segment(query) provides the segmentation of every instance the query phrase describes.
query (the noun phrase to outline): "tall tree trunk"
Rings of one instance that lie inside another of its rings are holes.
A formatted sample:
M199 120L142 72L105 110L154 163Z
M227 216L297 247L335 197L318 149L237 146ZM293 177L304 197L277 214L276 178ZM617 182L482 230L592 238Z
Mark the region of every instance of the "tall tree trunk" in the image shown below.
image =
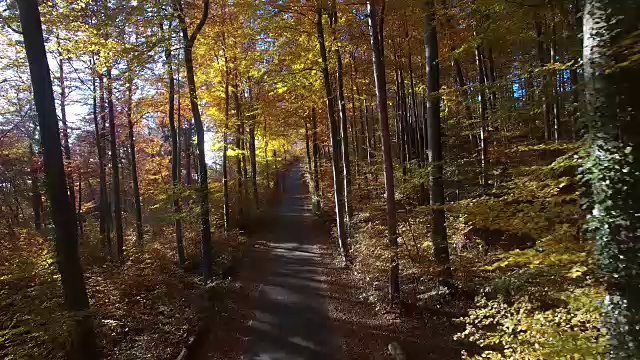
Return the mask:
M373 130L371 125L369 107L367 103L367 97L365 94L363 97L364 118L365 130L366 134L367 160L367 164L371 167L373 160L374 156L373 151L373 144L372 140L373 136Z
M95 96L95 88L94 91L94 122L96 134L96 144L98 156L100 189L100 222L99 229L101 236L102 248L111 258L112 254L111 233L111 215L110 204L107 185L106 162L106 108L104 92L104 85L103 74L98 74L99 86L100 108L100 122L98 119L98 115ZM94 89L95 87L95 78L94 80Z
M348 122L346 104L344 93L343 66L341 55L339 49L334 49L334 56L336 57L337 77L337 85L340 114L341 135L342 145L342 159L343 169L345 216L346 231L348 235L351 218L353 215L353 209L350 196L352 183L350 166Z
M265 167L265 171L266 185L267 189L270 189L270 170L269 165L268 148L269 144L267 132L267 120L265 116L263 127L264 139L264 149Z
M469 123L473 123L473 113L472 108L470 104L471 101L468 90L465 90L466 83L460 62L458 58L454 57L452 61L452 65L455 71L456 75L457 84L461 91L462 102L463 102L465 111L465 115ZM471 133L470 137L472 146L474 150L474 155L479 159L481 158L481 154L478 154L479 145L478 140L475 129L472 128L470 132Z
M32 86L39 125L43 156L43 163L48 197L51 205L51 212L55 233L55 244L58 268L61 276L65 305L73 322L70 358L76 360L90 360L98 358L97 347L91 312L78 251L77 221L75 211L68 194L67 180L65 175L60 135L54 100L52 83L47 58L38 3L36 0L20 0L18 4L23 39L29 65Z
M426 59L426 68L427 84L426 89L428 101L426 118L428 131L429 161L432 167L430 173L431 193L430 200L432 207L432 239L434 256L438 264L442 269L441 277L448 280L451 271L450 266L446 224L445 223L445 211L443 207L445 203L445 197L443 181L443 160L441 134L440 99L438 92L440 88L438 45L437 31L433 17L434 11L434 0L425 0L426 10L424 20Z
M487 187L487 169L489 158L488 160L487 137L487 103L485 87L485 78L482 55L480 45L475 48L478 76L480 107L480 111L479 115L480 119L480 133L481 169L481 178L480 182L483 187Z
M236 157L236 177L237 185L238 207L238 217L241 223L244 217L244 196L243 181L244 181L242 169L242 160L241 156L243 131L241 123L241 114L237 74L237 72L234 77L233 96L236 119L236 127L235 146L237 154Z
M355 88L354 70L355 66L355 58L352 51L351 56L351 63L349 75L350 75L350 82L351 104L352 109L351 114L352 118L351 127L353 134L354 161L356 178L360 175L360 170L359 165L361 158L362 151L361 150L362 143L361 142L361 121L357 120L357 114L359 114L356 103Z
M120 191L120 169L117 142L117 135L115 123L115 111L113 99L113 82L111 74L111 67L107 67L106 82L106 91L110 137L110 142L112 173L112 190L114 219L114 223L116 234L116 254L119 261L124 261L124 236L122 220L121 194Z
M77 208L78 224L79 236L81 239L84 235L84 222L82 210L83 197L82 196L82 173L80 170L78 173L78 201Z
M319 146L317 136L317 125L316 108L312 106L311 117L311 124L312 128L311 137L312 146L313 164L313 190L314 194L313 207L314 212L318 213L321 208L321 204L319 172Z
M187 186L191 185L193 177L192 172L192 143L193 139L192 130L192 124L190 119L186 118L184 122L184 141L185 163L185 183Z
M249 103L251 104L253 112L250 119L249 130L249 151L251 170L251 175L252 189L255 207L256 211L260 209L258 192L257 179L256 141L255 128L256 124L255 123L257 117L255 113L255 108L253 103L252 90L250 86L249 91Z
M575 54L572 56L574 64L570 68L569 75L571 86L571 116L572 126L571 139L574 140L578 137L578 126L580 103L580 92L578 74L578 65L580 61L580 55ZM580 14L580 0L574 0L572 6L572 19L573 35L575 40L578 44L580 49L582 48L581 40L582 22L582 17Z
M318 40L322 62L322 68L327 106L327 110L329 121L331 145L332 149L332 164L334 187L334 194L338 239L340 249L343 262L347 263L349 260L349 248L346 231L345 224L344 204L343 199L344 192L340 166L340 146L338 128L335 112L335 95L332 90L327 57L322 19L323 19L323 9L319 5L316 10L316 27Z
M227 66L227 61L225 55L225 82L224 86L225 104L223 139L222 167L223 175L223 209L224 231L226 235L230 229L230 216L229 201L228 178L228 133L229 119L230 105L229 82L229 72Z
M62 127L62 133L64 153L64 158L68 165L67 174L68 192L75 212L75 203L76 199L73 173L71 170L71 155L69 139L69 133L66 112L66 98L67 98L65 81L63 57L61 51L58 51L59 61L60 108ZM58 46L60 45L58 39Z
M493 54L493 50L491 46L488 46L487 57L487 65L486 69L489 80L492 86L489 94L491 106L491 110L495 111L497 106L497 100L496 79L496 75L495 64Z
M136 230L136 242L138 246L143 246L143 237L144 237L142 221L142 212L138 177L136 157L136 150L134 132L134 128L132 119L133 103L133 78L130 73L127 77L126 92L127 90L127 103L126 114L128 127L129 149L131 161L131 174L135 208Z
M307 122L305 119L304 123L305 131L305 151L307 162L307 170L310 176L312 173L312 162L310 144L309 127Z
M631 54L622 54L615 46L628 38L630 34L638 31L638 14L637 2L631 1L597 0L586 0L583 19L584 38L583 51L585 100L586 110L584 115L590 154L584 161L582 174L588 189L582 192L586 204L591 206L587 227L595 237L595 253L607 294L604 302L602 322L609 338L609 359L640 359L640 261L640 199L640 132L638 128L638 109L637 94L630 94L635 102L630 110L635 114L625 119L627 103L620 107L616 102L625 99L625 86L629 79L638 78L640 71L637 67L616 67L630 60ZM626 129L621 137L620 128Z
M407 160L406 149L407 151L405 132L404 128L405 126L403 110L404 111L402 104L403 103L402 96L402 91L400 83L399 69L395 68L396 100L395 109L396 107L396 142L399 143L399 154L398 154L401 166L402 176L403 181L407 174ZM397 62L397 56L395 56L396 64Z
M378 13L379 8L376 0L368 0L367 4L369 12L369 26L372 49L372 58L379 114L384 168L385 185L387 216L387 235L389 244L393 255L390 268L389 279L389 290L392 301L396 302L400 300L399 267L398 253L397 222L393 166L393 161L391 149L391 141L389 129L385 67L384 63L383 46L383 24L384 14L380 13L380 20Z
M549 77L546 70L542 76L542 84L541 88L543 105L543 120L545 140L550 140L552 135L551 132L551 112L552 112L549 93ZM539 20L535 20L534 24L536 33L537 43L537 47L536 52L540 68L546 66L546 59L543 35L543 26Z
M178 133L175 122L174 116L175 94L175 84L173 64L171 37L171 27L169 27L169 31L167 35L169 39L169 43L165 48L166 69L168 77L168 120L170 129L171 145L171 169L173 200L175 238L176 242L176 249L179 265L184 265L186 261L181 214L181 205L180 196L178 191L180 183L180 155Z
M553 123L553 137L555 142L558 142L560 138L560 99L558 81L558 71L554 69L551 76L551 89L550 89ZM555 64L557 55L556 26L555 21L551 27L550 51L550 59L551 64Z
M208 177L208 169L206 161L204 129L199 108L193 63L193 46L208 17L209 11L209 0L203 0L203 13L193 32L189 35L188 25L186 21L182 0L177 0L173 2L174 9L179 21L184 42L183 46L185 63L192 113L196 134L199 180L200 224L201 235L202 267L202 274L205 282L210 280L212 276L212 254L211 233L209 200Z
M32 200L32 210L33 214L34 226L35 230L41 230L42 226L41 208L42 206L42 196L40 188L37 165L37 160L35 150L34 140L32 140L29 145L29 150L32 163L30 169L31 192ZM37 130L34 126L34 138Z

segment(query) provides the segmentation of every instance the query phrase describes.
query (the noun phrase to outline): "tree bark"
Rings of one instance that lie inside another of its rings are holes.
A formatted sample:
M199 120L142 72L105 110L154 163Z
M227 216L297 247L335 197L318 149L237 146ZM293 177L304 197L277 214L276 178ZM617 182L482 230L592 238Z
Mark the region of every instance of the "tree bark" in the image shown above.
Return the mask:
M174 0L173 5L180 24L184 42L183 46L188 85L194 126L195 126L196 134L199 180L199 187L198 191L200 206L200 219L202 262L202 275L205 282L209 281L212 276L212 251L208 181L208 168L206 162L204 129L199 108L193 63L193 46L209 15L209 0L203 0L203 12L201 18L193 31L190 35L186 21L182 0Z
M100 230L103 250L106 251L109 257L113 257L111 239L111 209L107 185L106 142L106 106L104 86L104 78L102 74L99 74L100 115L100 126L98 123L98 115L95 111L94 118L94 122L96 133L96 144L100 169L99 168L100 186Z
M116 255L119 262L124 261L124 236L122 220L121 194L120 191L120 168L117 144L117 135L115 123L115 111L113 99L113 82L111 74L111 68L108 66L106 76L106 93L108 112L108 117L110 136L111 165L112 177L112 190L114 219L114 223L116 234Z
M143 243L144 234L143 230L142 215L141 200L139 186L137 167L134 128L132 119L133 103L133 78L130 72L127 76L126 92L127 90L127 104L126 113L128 128L129 149L131 160L131 171L135 210L136 232L136 244L141 247Z
M487 103L485 87L485 78L482 55L480 46L477 46L475 50L476 56L476 61L478 73L479 96L480 100L480 110L479 114L480 120L480 146L481 158L480 156L481 164L481 178L480 182L483 187L487 187L486 169L488 165L487 132Z
M90 360L98 358L98 354L92 317L78 251L77 220L73 205L69 197L60 140L60 134L56 112L51 78L47 58L38 3L36 0L19 0L18 5L23 38L29 66L35 106L37 110L43 156L43 163L48 197L50 202L52 219L55 230L55 244L58 268L60 272L65 304L73 324L70 358L76 360L86 359Z
M230 214L229 201L228 178L228 133L229 119L230 105L229 82L229 73L227 65L227 60L225 55L225 80L224 86L225 104L223 138L222 168L223 174L223 209L224 231L226 235L230 229Z
M561 119L560 108L558 78L558 71L554 69L550 77L551 81L551 92L550 90L553 121L553 137L555 142L560 141L560 123ZM549 46L550 54L551 64L555 64L557 55L556 26L555 22L551 26L551 31L550 48Z
M578 65L580 61L580 57L578 54L574 54L573 59L574 64L571 66L569 74L571 86L571 108L572 124L571 139L574 140L578 138L578 125L580 110L580 94L578 72ZM580 49L582 48L581 38L580 34L582 30L582 17L580 14L579 0L574 0L572 6L572 23L575 40L578 44Z
M29 150L31 158L32 163L30 169L31 192L32 200L32 210L33 214L34 226L35 230L41 230L42 226L41 207L42 209L42 194L40 188L37 165L37 160L35 150L34 140L32 140L29 146ZM37 130L34 126L34 138Z
M237 154L236 157L236 177L237 185L238 207L238 217L241 223L244 217L244 183L244 178L242 168L242 156L241 158L242 147L243 127L241 123L241 108L239 96L239 90L237 81L237 72L234 77L233 96L236 119L236 127L235 146Z
M471 100L470 95L468 90L465 90L466 83L460 62L458 58L454 57L452 61L452 65L454 68L456 75L457 84L461 91L462 101L464 105L465 115L469 123L473 123L473 113L472 108L470 104ZM473 149L474 155L477 159L481 159L481 154L478 153L479 147L478 141L478 137L475 131L472 126L470 138Z
M341 130L342 150L343 177L344 183L345 220L347 235L348 237L349 226L353 212L350 195L352 182L351 175L351 170L349 150L349 143L348 122L346 104L344 93L343 66L341 55L339 49L335 49L334 54L337 64L337 83Z
M443 207L445 203L445 197L443 181L443 161L441 132L440 97L437 93L440 88L438 45L438 38L436 26L433 17L435 11L433 0L425 0L426 9L424 23L426 58L426 70L427 82L426 91L428 100L426 117L428 132L428 155L432 168L430 173L431 193L430 200L432 208L432 239L434 256L438 264L442 268L441 278L448 280L451 272L445 218L445 211Z
M541 88L543 105L543 120L545 140L550 140L552 136L551 131L551 112L552 112L549 93L549 77L545 70L544 74L542 76L542 84ZM543 27L539 20L535 20L534 24L536 33L537 43L537 49L536 51L538 60L540 67L545 67L547 62L546 59L543 35Z
M69 168L71 167L71 155L69 139L69 133L66 112L66 98L67 98L65 81L63 57L61 51L58 51L59 61L60 106L62 129L62 133L64 153L64 158L67 163ZM76 201L75 188L73 174L71 169L67 169L67 174L68 190L74 210L75 212L75 199ZM59 39L58 44L59 46Z
M312 128L311 137L312 146L313 164L313 193L314 191L313 208L314 212L318 213L321 208L321 204L319 172L319 146L317 136L317 123L316 108L312 106L311 117L311 124Z
M170 129L171 145L171 172L173 192L174 227L175 231L176 251L179 265L183 266L186 262L181 214L181 204L179 192L180 180L180 155L178 133L176 126L174 117L175 93L175 83L173 67L173 63L171 37L171 27L169 27L168 37L170 42L165 48L166 69L168 77L168 120Z
M378 17L378 12L379 8L376 0L368 0L367 5L369 12L369 26L372 49L372 57L377 99L378 105L383 157L385 184L387 219L387 234L388 240L392 253L392 261L390 265L389 282L389 290L392 301L396 302L400 300L399 268L398 252L397 223L393 166L393 161L391 149L391 141L389 128L386 83L383 49L383 24L384 14L380 13L380 20Z
M322 69L327 105L327 110L329 121L331 145L332 149L332 164L334 187L334 194L338 239L339 245L343 262L348 264L349 258L349 248L345 225L345 220L343 196L344 192L340 166L340 149L341 145L339 141L338 127L334 110L335 108L335 95L331 88L331 83L328 66L327 53L325 44L323 24L322 21L323 15L323 11L322 7L318 5L316 12L316 27L318 40L322 62Z
M336 61L336 84L338 100L338 105L340 116L340 126L341 150L343 170L342 178L344 182L343 186L344 194L343 198L345 210L345 231L347 238L349 235L349 231L351 219L353 215L353 209L350 197L352 181L351 176L351 169L349 149L349 143L348 120L345 96L344 93L344 73L341 52L338 44L333 50ZM337 43L337 37L338 16L336 8L338 3L333 0L331 11L333 15L333 24L332 28L333 32L334 40Z
M305 153L307 161L307 170L310 175L312 174L312 160L311 156L310 143L309 126L306 120L304 121L305 133Z
M616 67L626 62L631 55L622 53L614 47L633 33L638 31L638 9L635 1L586 0L583 16L583 47L585 102L584 120L588 131L586 138L591 154L583 161L582 175L588 188L581 192L584 203L591 207L587 227L595 239L595 253L607 295L603 303L602 323L609 338L608 359L640 359L640 251L640 199L640 132L637 126L639 105L636 100L630 110L636 114L627 118L627 104L616 104L626 97L625 85L629 79L638 78L640 72L637 67ZM629 89L632 99L638 99L633 87ZM620 130L628 126L621 137Z
M253 104L252 90L249 86L249 103L251 104L253 112L250 118L249 131L249 151L251 171L251 175L252 189L255 207L256 211L260 209L259 203L259 199L257 181L256 137L255 133L256 119L255 108Z

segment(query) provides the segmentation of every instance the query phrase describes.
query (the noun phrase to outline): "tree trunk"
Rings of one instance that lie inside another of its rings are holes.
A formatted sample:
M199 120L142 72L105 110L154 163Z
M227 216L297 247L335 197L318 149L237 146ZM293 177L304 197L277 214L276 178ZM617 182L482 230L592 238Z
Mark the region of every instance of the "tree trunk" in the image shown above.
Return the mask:
M138 177L136 157L136 152L133 121L132 122L133 99L133 78L131 74L127 75L127 105L126 112L128 128L129 149L131 160L131 174L135 208L136 230L136 244L141 247L143 244L143 237L144 237L142 221L142 212Z
M367 159L367 164L371 167L373 160L374 156L373 151L373 144L372 140L373 136L373 131L370 120L369 121L370 115L369 108L367 103L366 94L363 98L364 118L364 122L366 135Z
M399 150L398 154L401 166L402 176L403 181L407 174L407 169L406 140L404 127L405 127L403 110L402 101L402 91L400 83L399 70L396 68L394 72L395 76L396 94L396 102L395 106L396 110L396 143L400 142L399 143ZM397 63L397 56L394 57Z
M257 181L256 139L255 130L255 123L257 116L253 112L250 119L249 130L249 151L251 170L251 175L252 189L255 207L256 211L260 209L259 203L259 199ZM252 90L250 86L249 91L249 102L253 108ZM255 106L252 110L255 112Z
M35 150L34 151L35 146L34 144L35 140L32 140L29 146L29 150L31 158L32 163L30 169L31 192L32 200L32 210L33 214L34 226L35 230L41 230L42 226L41 208L42 206L42 196L39 183L38 170L36 165L37 161ZM36 130L34 126L34 134Z
M574 54L573 59L574 65L571 66L569 74L571 86L571 106L572 126L571 139L574 140L578 138L578 123L580 111L580 94L577 64L580 62L580 57L578 54ZM574 0L572 6L572 22L575 40L579 45L580 50L582 47L580 34L582 30L582 16L580 16L579 0Z
M236 177L237 185L238 207L238 217L240 222L242 223L244 216L244 196L243 181L244 181L242 169L242 157L241 159L242 144L243 130L241 122L241 114L238 84L237 81L237 74L235 74L235 79L233 89L233 96L236 119L236 127L235 146L237 154L236 157Z
M590 149L590 154L583 163L582 175L588 188L581 192L584 201L591 206L587 227L594 236L596 257L603 279L607 295L604 301L602 323L609 338L609 359L640 359L640 282L638 276L640 269L640 202L638 197L640 186L640 133L637 126L639 105L636 100L631 109L625 109L626 105L618 107L623 113L618 113L617 102L625 98L625 84L629 79L638 78L639 72L638 67L615 67L626 62L632 55L622 53L611 45L617 44L638 29L637 5L634 1L586 0L583 19L583 49L585 100L586 109L584 117L588 132L586 139ZM636 113L627 120L621 115L630 110ZM621 138L620 128L629 125ZM632 93L630 98L637 99L637 94ZM636 92L632 86L628 91Z
M191 157L192 151L192 143L193 139L192 130L192 126L191 121L187 118L184 122L184 141L185 163L185 185L190 186L193 178L192 173L192 155Z
M355 173L356 180L360 174L360 169L359 165L361 158L361 121L357 120L357 114L358 112L356 102L354 76L355 59L352 52L351 60L350 73L349 71L350 79L350 84L351 106L351 118L352 116L351 128L353 135L352 137L353 141Z
M265 116L263 127L264 139L264 149L265 167L265 171L266 185L267 189L270 189L270 175L269 171L270 171L269 165L268 148L267 124L267 120Z
M222 169L223 173L223 209L224 231L226 235L230 229L230 216L229 201L228 178L228 133L229 119L230 105L229 82L229 72L227 66L227 61L225 56L225 81L224 85L225 105L223 137Z
M445 223L445 211L443 207L445 203L445 196L443 182L443 160L441 134L440 97L437 93L440 88L439 61L438 52L438 39L436 27L433 17L434 9L434 0L425 0L426 10L424 20L426 59L426 70L427 82L426 91L428 100L426 117L428 132L428 155L432 168L430 172L431 193L430 200L432 208L432 239L434 256L438 264L442 268L441 278L449 280L451 271L450 266L446 224Z
M312 130L311 137L312 146L313 164L313 193L314 191L313 208L314 212L319 213L321 208L321 204L319 172L319 146L317 136L317 125L316 108L312 106L311 119Z
M552 99L551 101L553 121L553 137L555 142L558 142L560 138L560 110L558 78L558 71L554 69L551 76L550 75L551 81L551 89L550 94ZM550 54L551 64L555 64L557 55L556 26L555 21L552 25L550 44L549 51L550 49Z
M69 140L69 133L66 112L66 96L67 98L65 81L63 60L62 53L58 50L59 62L60 105L62 128L62 133L64 153L64 158L68 166L67 172L68 192L75 212L75 200L76 202L75 188L73 174L71 170L71 156ZM58 44L59 46L59 39Z
M99 230L101 235L102 246L102 250L107 252L108 256L112 257L111 232L111 215L110 204L107 185L106 166L106 108L104 92L104 84L103 75L99 74L100 115L100 125L99 123L94 89L94 123L96 135L96 144L98 156L100 189L100 226ZM94 79L94 87L95 89L95 77Z
M486 69L488 76L490 82L492 86L491 91L489 92L491 107L492 110L495 111L497 106L497 91L495 87L496 85L496 76L495 65L493 55L493 50L491 46L488 46L487 56L487 60L488 66Z
M306 153L305 151L307 162L307 170L310 176L312 173L312 160L311 155L310 144L309 127L307 122L305 119L304 123L305 131L305 147Z
M183 266L186 262L182 224L181 217L181 205L180 196L178 191L180 183L180 155L178 133L176 127L174 116L175 92L175 86L171 40L165 48L166 69L168 77L168 120L170 129L171 145L171 173L173 190L173 196L174 224L177 256L179 265ZM170 27L168 37L171 38L170 31Z
M337 69L337 85L340 117L342 148L342 159L343 169L345 218L346 232L348 237L351 218L353 215L353 210L350 197L351 187L351 171L350 166L349 143L348 122L346 104L344 93L343 67L341 55L339 49L334 49L334 56L336 57Z
M78 173L78 200L77 209L78 223L79 237L83 239L84 233L84 221L82 211L82 204L83 200L82 193L82 173L80 170Z
M541 88L543 105L543 119L545 140L550 140L552 135L551 132L551 106L549 92L549 77L545 70L542 76L542 84ZM534 24L535 26L537 42L537 56L540 67L546 66L546 60L543 35L543 27L539 20L535 20Z
M117 258L120 262L124 262L124 237L122 219L122 212L120 186L119 160L117 144L117 135L115 123L115 110L113 100L113 84L110 67L108 67L106 78L106 91L110 137L110 142L112 173L112 190L114 218L114 223L116 234L116 252Z
M37 110L43 156L43 163L48 197L51 205L51 212L55 233L55 244L58 268L60 272L65 305L73 322L70 358L76 360L90 360L98 358L94 328L88 298L78 251L77 221L75 211L67 192L68 188L65 173L60 141L58 121L55 108L52 83L47 58L37 0L20 0L18 4L23 39L29 65L35 106Z
M385 67L384 62L382 34L383 28L381 24L384 18L384 14L380 14L380 19L378 19L378 7L377 0L368 0L367 4L369 12L369 26L372 49L372 57L377 99L378 105L384 168L387 217L387 231L388 241L393 255L390 268L389 281L389 290L392 301L396 302L400 300L399 268L398 252L397 223L393 166L393 161L391 149L391 140L389 130Z
M204 129L199 108L193 63L193 46L198 35L207 20L209 12L209 0L203 0L203 15L190 36L185 18L182 0L177 0L173 2L174 9L180 23L184 44L183 48L192 113L196 134L199 180L200 224L201 231L202 271L203 278L205 282L209 281L212 276L212 254L211 233L209 200L208 177L208 168L206 162Z
M465 115L469 123L473 123L473 113L472 108L470 104L471 101L468 90L465 90L466 83L460 62L458 58L454 57L452 61L452 65L455 69L457 84L460 89L461 93L462 100L464 107L465 111ZM478 137L476 134L475 129L472 128L470 132L471 143L473 148L474 155L477 159L481 159L481 154L478 154L479 145L478 142Z
M481 178L480 182L483 187L487 187L487 172L488 160L487 137L487 103L485 87L485 78L482 55L480 46L477 46L475 51L478 74L479 95L480 101L480 111L479 115L480 119L480 133L481 169Z
M334 185L334 194L338 239L340 249L343 262L346 263L349 261L349 248L345 225L345 219L343 198L344 192L340 166L340 149L341 145L339 141L338 127L334 110L335 108L335 95L332 91L324 36L324 32L322 20L323 16L323 9L319 5L316 10L316 27L322 62L322 68L327 106L327 110L329 121L332 152L332 165Z

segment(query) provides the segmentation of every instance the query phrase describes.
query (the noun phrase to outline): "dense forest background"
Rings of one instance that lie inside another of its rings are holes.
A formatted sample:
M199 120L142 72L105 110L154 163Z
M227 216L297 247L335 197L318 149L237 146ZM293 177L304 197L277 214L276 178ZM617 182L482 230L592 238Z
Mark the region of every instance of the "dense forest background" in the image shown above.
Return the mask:
M288 162L303 161L315 211L332 224L339 264L358 279L362 298L408 317L447 316L460 329L455 337L468 356L497 359L638 358L640 346L639 205L638 95L633 86L640 80L640 6L632 0L371 0L366 2L210 0L124 1L0 1L0 309L0 356L10 359L75 358L168 358L176 356L185 337L198 322L204 292L222 278L260 220Z

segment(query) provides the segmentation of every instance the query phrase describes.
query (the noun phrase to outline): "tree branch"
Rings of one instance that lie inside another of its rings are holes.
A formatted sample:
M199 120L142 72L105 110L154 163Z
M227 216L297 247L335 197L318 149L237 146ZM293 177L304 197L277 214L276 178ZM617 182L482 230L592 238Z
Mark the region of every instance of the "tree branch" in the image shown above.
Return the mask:
M198 35L204 26L207 20L209 12L209 0L203 0L203 11L202 16L196 27L193 32L189 38L189 42L194 43Z

